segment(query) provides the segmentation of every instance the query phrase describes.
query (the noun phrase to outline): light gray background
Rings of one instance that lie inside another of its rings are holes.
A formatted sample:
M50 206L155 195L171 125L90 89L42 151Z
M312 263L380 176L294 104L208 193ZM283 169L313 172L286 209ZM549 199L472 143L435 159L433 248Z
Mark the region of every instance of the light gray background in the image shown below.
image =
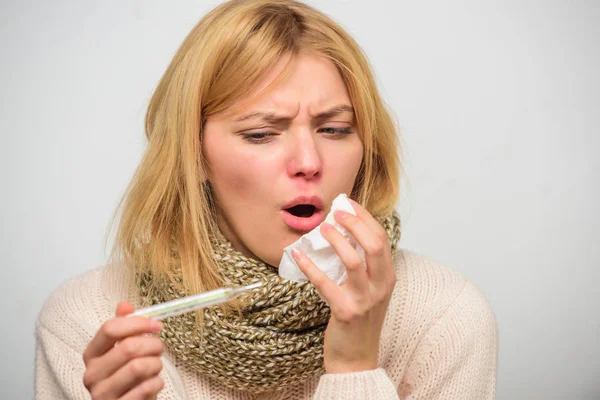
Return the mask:
M374 66L384 96L395 113L401 128L408 178L400 208L405 223L402 246L427 255L466 275L484 291L496 313L500 335L498 399L600 399L599 298L597 291L600 275L598 191L600 106L600 1L459 1L449 2L316 0L310 2L339 20L364 47ZM1 1L0 5L0 133L2 232L0 286L2 320L0 398L21 399L33 397L34 321L45 298L62 281L106 262L103 241L108 221L145 147L141 123L149 97L176 49L193 25L217 1Z

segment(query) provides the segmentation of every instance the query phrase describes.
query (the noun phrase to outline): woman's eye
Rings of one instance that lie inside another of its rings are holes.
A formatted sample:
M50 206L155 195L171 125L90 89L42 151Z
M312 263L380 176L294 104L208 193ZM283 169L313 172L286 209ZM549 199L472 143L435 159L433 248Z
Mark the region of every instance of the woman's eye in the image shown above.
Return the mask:
M275 134L267 132L258 132L256 133L249 133L243 134L243 139L252 143L262 143L268 141L270 137L274 136Z
M334 136L343 136L353 133L352 128L349 127L343 128L326 127L324 128L319 129L319 132L321 132Z

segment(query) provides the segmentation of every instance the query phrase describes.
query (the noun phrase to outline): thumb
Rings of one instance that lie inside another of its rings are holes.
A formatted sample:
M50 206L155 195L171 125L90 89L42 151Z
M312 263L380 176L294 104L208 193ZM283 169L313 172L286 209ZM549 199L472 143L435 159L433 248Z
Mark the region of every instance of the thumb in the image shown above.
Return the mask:
M116 315L117 317L121 317L131 313L135 310L132 304L126 301L123 301L118 304L116 308Z

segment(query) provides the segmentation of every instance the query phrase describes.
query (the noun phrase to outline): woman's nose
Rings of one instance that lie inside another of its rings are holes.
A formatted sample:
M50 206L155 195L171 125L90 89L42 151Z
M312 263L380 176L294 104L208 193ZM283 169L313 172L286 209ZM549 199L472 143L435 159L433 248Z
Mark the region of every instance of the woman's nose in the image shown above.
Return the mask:
M288 160L288 172L290 176L301 176L310 179L321 175L322 165L321 155L314 137L310 132L306 132L303 134L299 134L290 144L289 150L290 154Z

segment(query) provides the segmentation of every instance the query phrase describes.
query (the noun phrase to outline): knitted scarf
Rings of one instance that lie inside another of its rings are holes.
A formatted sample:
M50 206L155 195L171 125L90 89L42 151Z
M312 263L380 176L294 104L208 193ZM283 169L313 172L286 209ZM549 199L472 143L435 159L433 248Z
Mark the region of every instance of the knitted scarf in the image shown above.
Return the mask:
M330 314L329 308L322 300L312 284L288 281L279 276L277 268L260 261L246 257L232 248L231 244L220 235L213 242L214 256L226 285L245 285L259 281L265 282L260 288L248 293L242 298L243 312L224 315L219 307L210 307L203 310L203 329L199 332L195 329L196 323L195 313L188 313L163 320L163 328L160 335L166 346L170 348L181 362L231 388L257 393L279 389L324 372L323 361L324 334ZM148 306L186 296L181 284L181 271L174 271L174 282L165 278L159 282L153 282L150 273L138 274L138 285L143 306ZM381 222L386 231L393 253L400 238L400 219L395 213Z

